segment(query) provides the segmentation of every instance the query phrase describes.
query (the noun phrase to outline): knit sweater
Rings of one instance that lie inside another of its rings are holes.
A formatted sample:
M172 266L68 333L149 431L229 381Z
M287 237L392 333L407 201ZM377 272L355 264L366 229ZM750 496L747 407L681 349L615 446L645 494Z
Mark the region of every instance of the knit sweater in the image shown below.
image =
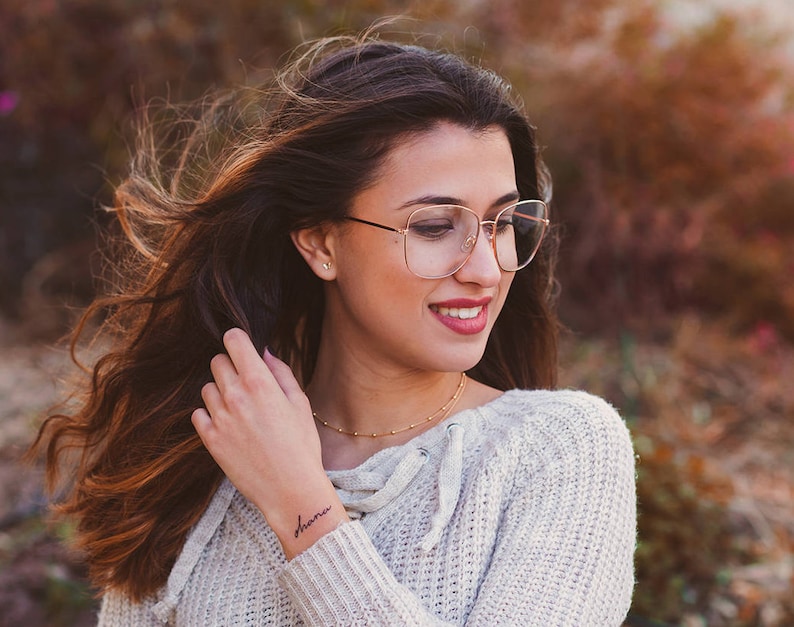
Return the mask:
M134 603L122 592L110 590L104 596L99 623L103 627L259 625L566 625L602 627L621 624L628 610L632 593L636 519L634 458L628 431L617 413L603 401L580 391L510 391L478 408L461 411L404 444L379 451L356 468L327 472L351 519L287 563L278 540L261 513L225 480L187 539L164 588L143 603Z

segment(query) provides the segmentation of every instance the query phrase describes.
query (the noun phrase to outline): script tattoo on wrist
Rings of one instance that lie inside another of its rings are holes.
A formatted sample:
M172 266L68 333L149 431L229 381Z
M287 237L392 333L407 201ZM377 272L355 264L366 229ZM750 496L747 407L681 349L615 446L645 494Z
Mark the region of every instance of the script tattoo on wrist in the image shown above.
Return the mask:
M299 513L298 518L298 524L293 537L298 538L300 534L308 530L309 527L321 517L327 514L333 507L329 505L329 506L318 512L311 518L306 521L305 523L301 521L301 517Z

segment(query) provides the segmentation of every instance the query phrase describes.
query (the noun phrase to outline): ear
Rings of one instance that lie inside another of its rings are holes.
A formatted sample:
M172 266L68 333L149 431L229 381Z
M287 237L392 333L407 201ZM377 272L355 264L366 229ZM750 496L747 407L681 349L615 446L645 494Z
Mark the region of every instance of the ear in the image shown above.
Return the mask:
M314 273L323 280L334 280L336 276L336 269L334 261L334 248L335 239L332 232L332 228L327 224L313 227L291 231L290 236L296 248Z

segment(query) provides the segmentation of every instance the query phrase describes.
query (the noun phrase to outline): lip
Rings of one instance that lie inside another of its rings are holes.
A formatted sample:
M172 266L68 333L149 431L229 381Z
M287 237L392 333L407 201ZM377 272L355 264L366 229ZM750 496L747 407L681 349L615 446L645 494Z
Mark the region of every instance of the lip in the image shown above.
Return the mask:
M456 318L447 315L443 315L429 307L431 313L443 324L452 331L462 335L473 335L481 332L486 328L488 320L488 305L492 300L491 296L478 299L474 299L458 298L440 302L432 303L432 305L438 308L471 308L480 306L483 308L475 318L464 319Z

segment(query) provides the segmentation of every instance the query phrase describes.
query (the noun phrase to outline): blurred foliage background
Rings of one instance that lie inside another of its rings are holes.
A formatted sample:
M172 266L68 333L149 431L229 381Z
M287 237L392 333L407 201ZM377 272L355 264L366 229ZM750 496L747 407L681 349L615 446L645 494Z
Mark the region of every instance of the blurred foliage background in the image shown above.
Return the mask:
M384 29L384 36L452 49L510 78L536 124L555 183L553 218L564 234L560 268L562 318L570 329L563 342L562 383L602 394L620 409L634 433L638 457L640 521L636 591L631 621L637 625L794 625L794 424L794 371L794 53L789 45L792 24L763 11L763 0L740 12L691 0L413 0L227 0L222 6L212 0L0 0L0 319L0 345L11 360L20 346L46 345L64 332L93 294L98 273L95 227L104 221L100 207L124 173L135 110L153 98L179 102L199 97L212 88L265 80L293 46L308 38L364 29L383 16L406 16ZM37 506L1 509L0 580L12 593L0 598L0 614L13 624L89 624L94 607L81 576L79 557L41 548L69 531L43 528ZM32 425L34 410L4 405L0 430L21 416ZM13 395L0 381L0 405Z

